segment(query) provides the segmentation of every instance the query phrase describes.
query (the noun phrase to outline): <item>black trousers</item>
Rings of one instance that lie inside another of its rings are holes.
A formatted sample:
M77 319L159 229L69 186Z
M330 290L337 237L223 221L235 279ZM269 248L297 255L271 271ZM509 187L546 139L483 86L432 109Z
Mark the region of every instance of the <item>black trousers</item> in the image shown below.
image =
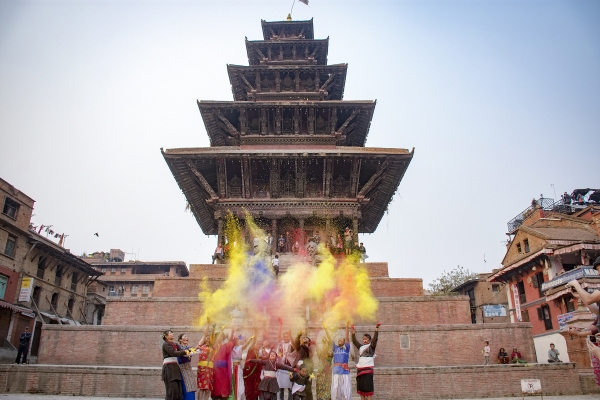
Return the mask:
M17 355L15 362L15 363L20 364L20 363L25 364L26 364L29 347L29 344L19 344ZM22 357L22 363L21 360L21 355Z

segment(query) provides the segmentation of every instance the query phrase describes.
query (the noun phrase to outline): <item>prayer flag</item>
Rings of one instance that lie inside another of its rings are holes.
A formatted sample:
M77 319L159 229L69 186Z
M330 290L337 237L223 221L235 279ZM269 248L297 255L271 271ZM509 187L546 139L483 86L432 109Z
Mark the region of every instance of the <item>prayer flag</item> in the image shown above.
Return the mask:
M308 5L308 0L298 0L298 1L307 5Z

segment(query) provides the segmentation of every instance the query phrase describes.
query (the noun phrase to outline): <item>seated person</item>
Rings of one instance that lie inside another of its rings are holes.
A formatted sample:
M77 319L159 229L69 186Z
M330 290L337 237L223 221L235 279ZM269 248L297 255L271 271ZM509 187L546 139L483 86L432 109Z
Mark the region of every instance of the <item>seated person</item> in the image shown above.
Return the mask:
M508 354L505 350L504 348L500 348L498 355L498 363L503 364L509 364L509 358Z
M550 344L550 348L548 351L548 361L549 363L562 362L558 357L560 355L559 351L555 349L555 345L552 343Z
M511 363L527 363L526 361L522 359L521 353L518 351L516 347L514 347L512 352L511 355Z

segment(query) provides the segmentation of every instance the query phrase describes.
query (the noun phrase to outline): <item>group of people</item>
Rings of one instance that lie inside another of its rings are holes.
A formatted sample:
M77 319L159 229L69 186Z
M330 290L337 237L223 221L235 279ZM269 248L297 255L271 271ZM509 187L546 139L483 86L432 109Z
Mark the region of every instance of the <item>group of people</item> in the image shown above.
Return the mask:
M528 361L523 360L522 356L516 347L514 347L510 356L510 357L504 348L500 348L497 356L499 364L520 363L524 364ZM483 352L484 354L484 365L490 365L490 351L489 341L485 341L485 344Z
M218 332L209 333L210 323L206 327L198 345L192 348L185 333L179 335L176 343L172 330L163 331L163 365L162 376L166 390L166 400L195 400L197 395L197 400L226 399L232 396L236 400L283 400L287 391L287 400L350 400L352 396L352 386L349 363L351 350L350 331L352 344L358 349L359 358L356 364L357 391L362 400L370 400L374 393L373 373L375 352L380 324L376 325L374 335L364 334L360 343L356 338L354 326L346 325L345 336L337 337L336 343L324 324L325 336L320 347L301 331L293 338L291 331L284 331L279 319L278 343L271 345L268 340L258 341L255 334L247 339L234 333L234 328L227 336L225 326ZM198 370L195 376L191 367L191 357L198 353ZM319 366L315 372L314 356L319 358ZM312 383L316 378L316 397L312 391ZM247 351L245 362L242 354Z

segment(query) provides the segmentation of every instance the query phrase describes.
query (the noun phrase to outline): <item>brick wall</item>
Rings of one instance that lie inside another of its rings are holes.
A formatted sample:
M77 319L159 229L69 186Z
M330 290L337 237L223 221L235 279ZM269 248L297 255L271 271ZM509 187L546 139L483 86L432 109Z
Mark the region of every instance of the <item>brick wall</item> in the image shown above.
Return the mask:
M446 325L412 326L385 325L380 328L376 362L376 366L421 366L478 365L483 363L482 349L484 340L490 340L491 352L496 354L500 347L510 348L518 347L525 360L535 360L530 324L497 324L469 325ZM44 363L67 365L160 366L162 360L160 346L163 344L159 334L170 326L68 326L44 325L38 361ZM172 326L174 333L188 332L191 343L195 343L201 338L203 329L199 327ZM373 325L356 327L358 341L362 338L363 333L373 333ZM321 330L315 324L308 334L315 339ZM401 343L408 344L408 348L401 348ZM124 354L124 348L134 354ZM496 362L495 354L491 358L492 363ZM403 341L402 335L406 335Z
M106 304L103 325L131 325L183 326L192 325L197 318L199 318L202 312L202 304L197 297L189 298L179 298L175 297L167 298L115 298L109 297Z
M164 398L165 394L164 384L161 379L161 371L159 367L152 368L77 367L73 367L49 365L12 365L8 366L0 366L0 393L38 393L51 395L102 396L134 397L139 398L143 397Z
M559 395L574 395L581 394L578 376L578 371L573 364L566 363L561 365L555 364L537 364L525 367L517 365L502 365L461 367L411 368L376 368L374 377L375 385L375 395L378 400L419 399L464 398L478 398L516 396L521 399L521 379L540 379L544 396Z
M497 365L485 367L383 368L376 368L374 377L376 398L381 400L459 398L475 398L517 396L521 395L521 379L540 379L545 396L556 395L577 395L581 393L578 371L572 364L538 364L526 367L515 365ZM86 367L35 365L2 365L0 369L0 393L34 393L89 396L141 397L162 398L165 394L160 368L136 368ZM356 396L355 385L352 392ZM354 373L351 381L355 382Z
M182 277L174 278L165 277L163 278L157 278L154 283L154 297L192 297L197 298L201 290L202 278L194 278ZM219 288L225 280L224 278L207 278L206 283L209 289L213 291Z
M441 324L471 324L468 296L418 296L415 297L379 298L379 309L377 313L377 320L387 325L418 325Z
M182 326L194 325L203 311L202 303L197 297L179 298L166 298L162 297L144 298L134 298L108 297L106 307L103 325L159 325ZM414 297L379 298L379 308L375 319L387 325L416 325L439 324L470 324L468 297L462 296L417 296ZM300 308L303 317L304 309Z
M442 366L465 365L482 365L484 360L482 352L485 340L489 340L492 353L490 360L492 364L497 363L497 353L500 347L507 349L518 348L525 360L535 362L535 351L531 334L531 325L527 323L518 324L476 324L409 326L391 326L383 325L380 329L377 351L376 366ZM357 338L360 341L364 333L373 334L373 326L360 327L356 326ZM409 346L403 349L402 344Z
M371 288L375 297L388 297L411 296L422 296L423 292L422 279L418 278L371 278Z

